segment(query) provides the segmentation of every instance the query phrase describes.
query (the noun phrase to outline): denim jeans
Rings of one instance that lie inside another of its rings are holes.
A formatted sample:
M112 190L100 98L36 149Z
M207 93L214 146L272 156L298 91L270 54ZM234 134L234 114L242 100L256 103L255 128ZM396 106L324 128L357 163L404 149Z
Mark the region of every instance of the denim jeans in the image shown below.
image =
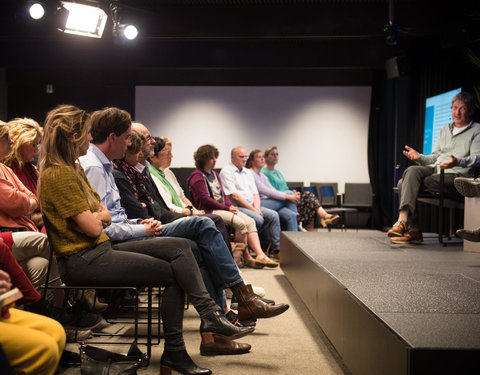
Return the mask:
M298 213L297 211L297 207L294 203L287 200L280 200L272 199L266 198L268 199L261 199L261 204L262 206L278 212L280 218L286 225L286 231L298 231L298 226L297 217Z
M61 276L66 285L78 284L88 286L143 286L166 287L162 299L162 317L164 322L165 340L165 348L172 350L179 350L185 348L182 335L183 314L185 299L184 291L189 294L192 302L200 315L204 316L219 309L209 295L205 288L197 265L187 241L183 239L171 238L154 238L150 240L127 241L112 245L109 240L92 249L85 249L73 255L60 258L58 262Z
M213 284L217 290L222 290L243 282L233 257L222 236L211 219L203 216L191 216L179 219L164 225L160 237L180 237L189 239L196 242L205 266L209 273Z
M257 227L260 236L266 235L272 243L272 248L273 252L278 252L280 249L280 222L278 213L275 211L265 207L261 207L260 210L263 215L263 217L255 212L243 207L239 207L239 210L244 213L251 217L255 220Z

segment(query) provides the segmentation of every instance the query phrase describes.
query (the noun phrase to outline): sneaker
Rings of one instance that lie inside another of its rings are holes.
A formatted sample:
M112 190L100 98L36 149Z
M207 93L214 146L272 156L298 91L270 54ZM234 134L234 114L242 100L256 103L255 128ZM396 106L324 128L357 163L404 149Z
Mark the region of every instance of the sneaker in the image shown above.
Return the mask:
M263 287L259 287L254 285L252 285L253 293L260 297L264 297L266 293L265 294L265 289Z
M81 330L69 329L65 329L66 335L66 342L69 343L73 343L86 340L92 336L92 331L90 330Z
M480 228L479 228L475 230L471 230L461 229L457 230L456 233L459 237L465 240L473 242L480 242Z
M304 228L303 227L302 223L300 223L302 222L298 223L298 231L305 232L306 232L308 231Z
M475 197L480 196L480 179L467 178L463 177L457 177L454 181L454 185L458 192L462 195L466 197Z
M387 236L390 237L403 237L405 234L407 228L406 227L406 223L403 221L397 221L387 233Z
M68 328L80 330L92 330L102 323L102 316L93 313L89 313L81 309L77 309L70 312L55 307L52 318L60 322L66 329Z
M423 236L422 232L417 229L409 229L407 233L408 234L404 236L394 237L390 238L390 242L396 244L402 244L409 243L418 244L422 242L423 242Z

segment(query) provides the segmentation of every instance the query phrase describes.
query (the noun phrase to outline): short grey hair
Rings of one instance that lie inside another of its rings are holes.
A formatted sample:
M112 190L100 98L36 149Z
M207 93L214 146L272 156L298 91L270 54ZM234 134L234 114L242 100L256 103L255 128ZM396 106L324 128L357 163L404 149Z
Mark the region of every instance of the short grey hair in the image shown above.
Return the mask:
M470 114L474 112L475 108L475 100L472 94L464 91L455 95L452 99L452 107L455 102L456 101L460 101L464 103L467 108L467 109Z

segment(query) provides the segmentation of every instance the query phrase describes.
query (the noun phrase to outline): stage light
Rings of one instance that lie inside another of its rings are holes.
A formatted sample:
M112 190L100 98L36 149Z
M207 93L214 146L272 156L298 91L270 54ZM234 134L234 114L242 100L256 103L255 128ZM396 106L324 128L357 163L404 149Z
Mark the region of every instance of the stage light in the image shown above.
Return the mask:
M127 25L124 30L123 32L125 36L128 40L133 40L138 36L138 32L137 28L133 25Z
M120 45L129 43L133 40L138 36L138 31L136 27L132 25L122 24L115 24L113 27L113 33L112 31L113 39L114 43L117 44L121 44Z
M41 19L45 15L45 11L44 6L40 3L33 3L29 8L29 14L31 18L37 20Z
M66 21L61 23L58 28L61 32L90 37L101 38L106 24L107 16L103 9L93 6L77 3L62 1L61 6L56 13L60 18L64 18L66 15Z

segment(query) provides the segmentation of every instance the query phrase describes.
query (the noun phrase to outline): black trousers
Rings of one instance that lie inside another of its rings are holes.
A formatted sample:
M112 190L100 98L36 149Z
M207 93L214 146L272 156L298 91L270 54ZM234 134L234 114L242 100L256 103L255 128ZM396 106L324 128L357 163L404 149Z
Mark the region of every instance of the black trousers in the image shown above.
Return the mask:
M172 350L180 350L185 348L182 334L185 293L189 294L191 301L201 317L220 309L210 297L205 287L197 264L187 240L179 238L170 238L166 237L118 243L113 245L108 241L92 249L85 249L73 255L59 259L59 270L63 281L67 285L77 284L88 286L143 286L166 287L163 295L161 311L164 324L165 340L165 349Z

